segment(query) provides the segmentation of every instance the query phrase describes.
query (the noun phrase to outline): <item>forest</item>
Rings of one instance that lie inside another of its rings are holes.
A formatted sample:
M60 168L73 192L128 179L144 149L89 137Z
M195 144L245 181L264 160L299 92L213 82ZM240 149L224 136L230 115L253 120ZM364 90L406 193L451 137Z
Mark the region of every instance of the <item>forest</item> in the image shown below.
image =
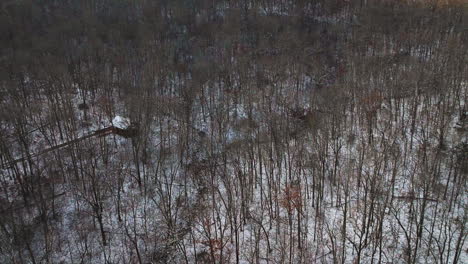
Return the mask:
M432 263L436 264L468 263L468 182L468 4L462 0L81 0L1 0L0 5L0 263L65 264L240 263L244 264L309 263L357 264L362 263Z

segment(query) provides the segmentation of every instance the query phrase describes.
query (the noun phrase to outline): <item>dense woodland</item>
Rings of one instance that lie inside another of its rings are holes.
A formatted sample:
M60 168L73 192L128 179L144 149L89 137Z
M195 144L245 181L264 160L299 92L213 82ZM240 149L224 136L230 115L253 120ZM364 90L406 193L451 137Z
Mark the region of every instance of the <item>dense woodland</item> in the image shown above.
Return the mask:
M467 233L468 117L467 101L468 75L468 6L463 1L415 0L294 0L229 0L2 0L0 6L0 263L337 263L468 263ZM111 126L116 115L130 119L134 134L95 133Z

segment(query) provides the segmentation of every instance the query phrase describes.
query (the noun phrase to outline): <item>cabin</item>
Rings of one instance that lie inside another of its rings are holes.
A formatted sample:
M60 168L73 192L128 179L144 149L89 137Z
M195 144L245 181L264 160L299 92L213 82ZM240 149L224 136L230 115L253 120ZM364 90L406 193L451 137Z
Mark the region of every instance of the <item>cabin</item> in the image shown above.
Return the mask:
M112 133L116 134L125 138L129 138L136 137L138 134L138 126L134 124L132 124L132 125L125 129L122 129L118 127L112 127Z
M138 135L138 124L136 123L131 123L130 119L119 116L116 116L112 121L112 125L109 132L119 135L123 137L128 138L134 137Z

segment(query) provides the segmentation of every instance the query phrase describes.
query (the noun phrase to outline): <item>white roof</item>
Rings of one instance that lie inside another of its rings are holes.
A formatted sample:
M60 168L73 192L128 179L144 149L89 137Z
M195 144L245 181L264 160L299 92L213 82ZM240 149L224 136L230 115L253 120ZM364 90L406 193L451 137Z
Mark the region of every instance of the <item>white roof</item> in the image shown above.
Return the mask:
M117 115L112 121L112 125L115 127L122 129L127 129L130 125L131 124L130 119L122 117Z

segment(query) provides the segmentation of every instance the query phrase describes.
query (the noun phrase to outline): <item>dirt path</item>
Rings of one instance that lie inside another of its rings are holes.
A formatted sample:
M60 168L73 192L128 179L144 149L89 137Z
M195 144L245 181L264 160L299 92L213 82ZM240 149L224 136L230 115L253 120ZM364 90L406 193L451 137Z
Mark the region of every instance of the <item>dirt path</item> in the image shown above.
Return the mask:
M114 126L110 126L105 128L97 130L91 133L81 137L62 143L45 149L37 153L31 154L30 153L29 157L24 157L13 160L5 163L0 166L4 169L5 169L12 166L17 163L25 160L29 158L33 158L61 148L77 143L86 139L98 136L106 136L112 134L116 134L117 130Z

